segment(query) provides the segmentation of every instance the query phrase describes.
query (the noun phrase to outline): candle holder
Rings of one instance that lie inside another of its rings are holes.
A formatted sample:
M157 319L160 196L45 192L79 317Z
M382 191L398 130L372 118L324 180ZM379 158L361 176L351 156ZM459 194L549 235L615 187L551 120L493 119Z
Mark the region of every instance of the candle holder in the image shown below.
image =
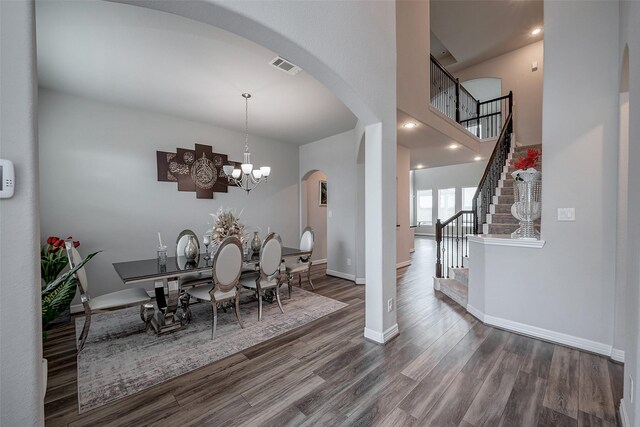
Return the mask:
M205 251L204 260L209 261L211 258L209 254L208 248L211 242L211 235L207 233L203 237L203 243L205 246Z

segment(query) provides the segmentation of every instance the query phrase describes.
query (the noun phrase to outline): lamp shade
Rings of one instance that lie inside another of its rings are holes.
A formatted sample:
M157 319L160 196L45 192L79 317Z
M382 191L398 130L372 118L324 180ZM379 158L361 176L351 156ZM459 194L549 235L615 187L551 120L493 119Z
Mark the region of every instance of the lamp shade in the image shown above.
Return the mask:
M262 176L262 171L260 169L256 169L252 171L253 177L256 179L260 179Z
M267 177L270 175L271 169L271 168L267 166L264 166L260 168L262 175L262 176Z
M251 173L253 169L253 165L251 164L244 163L242 164L241 165L242 173L246 174L250 174Z
M232 177L237 179L238 178L241 176L242 171L239 169L233 169L232 173Z
M234 168L232 165L224 165L223 167L223 171L225 175L230 176L232 175Z

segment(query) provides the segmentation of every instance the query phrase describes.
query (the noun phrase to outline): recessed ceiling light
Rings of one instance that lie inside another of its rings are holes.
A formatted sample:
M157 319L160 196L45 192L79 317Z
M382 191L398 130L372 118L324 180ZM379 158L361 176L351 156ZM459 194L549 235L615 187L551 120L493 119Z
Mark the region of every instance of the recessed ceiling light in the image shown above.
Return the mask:
M402 125L404 128L409 129L415 128L418 125L415 123L411 122L407 122Z
M448 147L448 148L452 149L456 149L459 148L459 145L454 143L452 145L451 143Z
M542 31L542 29L538 27L539 28L536 28L531 31L531 35L535 36L536 35L540 34Z
M474 161L480 161L482 158L480 156L476 156L475 158L474 156Z
M420 164L416 165L417 170L418 169L421 169L425 167L423 166L425 165Z

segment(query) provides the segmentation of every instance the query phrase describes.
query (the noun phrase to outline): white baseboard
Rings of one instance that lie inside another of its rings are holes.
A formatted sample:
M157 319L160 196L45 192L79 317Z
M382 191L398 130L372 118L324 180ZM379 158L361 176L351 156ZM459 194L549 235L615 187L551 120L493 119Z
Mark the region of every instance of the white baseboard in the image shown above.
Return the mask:
M439 278L438 278L434 276L433 279L433 286L434 290L439 291L440 291L440 283Z
M625 353L623 350L619 349L613 348L611 352L611 359L618 362L624 363L625 359Z
M397 323L392 326L382 333L375 331L365 327L364 330L364 337L370 340L378 343L383 344L387 342L394 337L399 334L399 331Z
M402 268L403 267L410 266L411 264L411 260L409 260L407 261L401 262L396 264L396 269Z
M326 274L332 276L336 277L341 278L355 282L355 275L351 274L349 274L327 269Z
M621 399L620 401L619 410L620 419L622 427L631 427L628 417L625 400Z
M319 265L328 263L326 258L324 259L316 260L312 260L312 264L315 265Z
M610 345L582 338L521 323L484 314L479 309L467 304L467 311L485 324L497 327L506 330L544 340L576 348L603 355L608 357L612 357L612 346Z
M435 233L427 233L417 232L416 231L415 236L430 236L435 237Z
M365 278L356 278L355 281L356 284L359 285L364 285L365 283Z

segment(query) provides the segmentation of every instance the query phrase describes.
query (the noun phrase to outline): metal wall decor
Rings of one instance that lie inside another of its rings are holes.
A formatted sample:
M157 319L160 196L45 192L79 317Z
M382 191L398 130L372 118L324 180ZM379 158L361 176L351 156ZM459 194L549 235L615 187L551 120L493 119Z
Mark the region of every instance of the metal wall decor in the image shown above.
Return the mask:
M230 165L239 166L238 162L229 161L226 154L214 153L211 146L196 143L194 149L177 148L176 153L157 151L157 165L158 181L165 182L177 182L179 191L189 191L196 192L196 198L203 199L212 199L214 192L228 193L229 181L223 169L223 165Z

